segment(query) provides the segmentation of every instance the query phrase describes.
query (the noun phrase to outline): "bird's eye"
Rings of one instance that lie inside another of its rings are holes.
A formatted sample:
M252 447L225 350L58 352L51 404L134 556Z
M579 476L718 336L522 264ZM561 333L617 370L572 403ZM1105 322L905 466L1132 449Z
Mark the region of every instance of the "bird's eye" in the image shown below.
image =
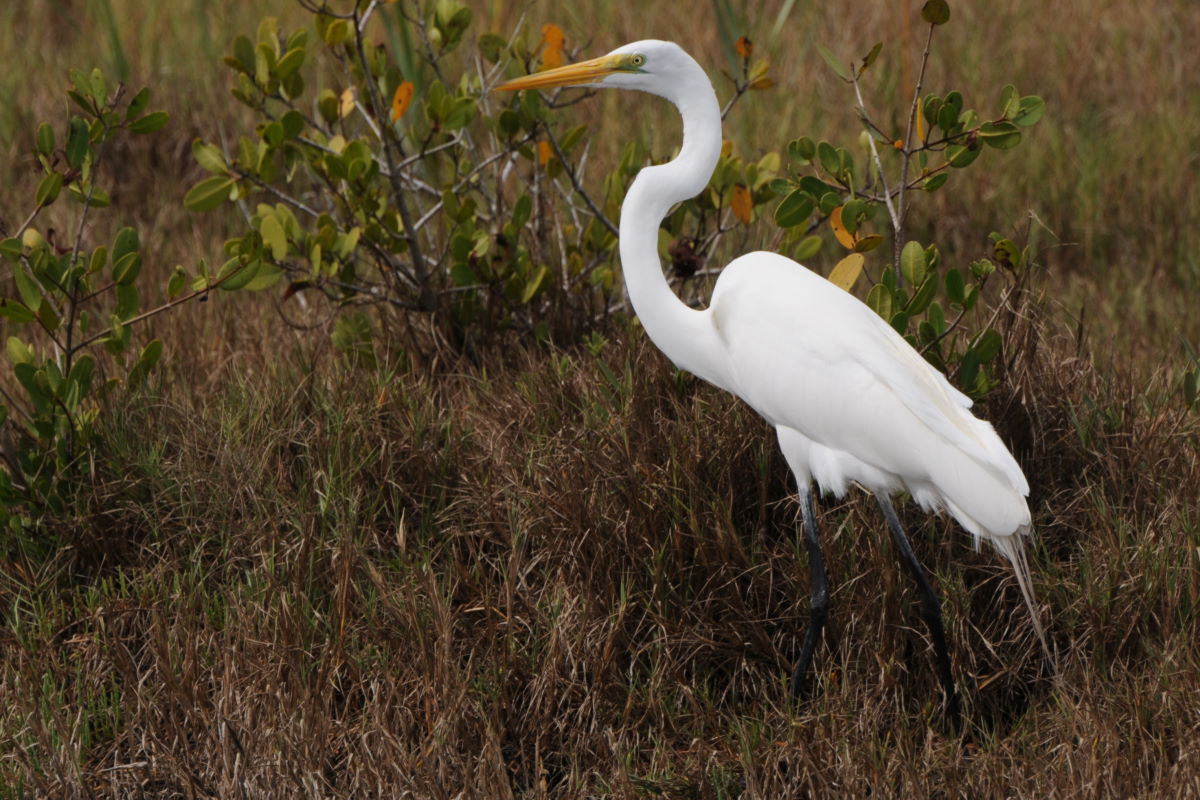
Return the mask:
M640 67L644 65L646 60L644 55L636 54L630 60L631 65L636 67Z

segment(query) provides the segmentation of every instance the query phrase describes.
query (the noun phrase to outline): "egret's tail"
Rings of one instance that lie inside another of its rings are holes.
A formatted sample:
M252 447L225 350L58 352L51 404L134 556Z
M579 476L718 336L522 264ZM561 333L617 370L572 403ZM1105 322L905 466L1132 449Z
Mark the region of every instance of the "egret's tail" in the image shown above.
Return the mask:
M1055 667L1055 659L1049 647L1037 608L1036 600L1033 592L1031 576L1026 556L1024 542L1022 538L1028 529L1021 529L1011 535L988 537L990 542L1012 563L1018 584L1031 616L1032 622L1044 652L1052 667Z

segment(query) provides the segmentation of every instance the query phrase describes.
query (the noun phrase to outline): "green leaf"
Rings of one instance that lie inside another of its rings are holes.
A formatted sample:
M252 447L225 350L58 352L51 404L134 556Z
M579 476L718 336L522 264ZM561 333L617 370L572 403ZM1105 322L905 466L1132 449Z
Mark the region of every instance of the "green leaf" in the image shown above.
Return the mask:
M11 262L15 262L19 260L23 252L24 248L23 244L20 239L13 237L0 241L0 256Z
M817 144L817 156L822 168L827 174L836 179L841 178L841 159L835 147L826 141L823 140Z
M1009 149L1019 144L1021 137L1021 131L1014 122L1004 121L997 122L985 122L980 127L979 135L985 144L998 149Z
M278 267L260 261L258 267L241 288L244 291L262 291L273 287L278 284L284 275L284 271Z
M128 127L131 132L137 134L148 134L156 132L160 130L166 125L169 120L169 114L164 111L156 111L147 114L130 123Z
M304 117L301 113L295 110L290 110L279 119L282 126L285 140L290 140L298 138L303 133L306 123Z
M946 0L927 0L921 11L921 16L924 21L935 26L944 24L949 20L950 14L949 6Z
M947 324L945 316L940 304L934 301L929 307L926 319L939 336L945 333L947 328Z
M802 225L807 221L815 207L812 197L800 189L795 189L781 201L775 212L775 223L781 227L787 228Z
M89 394L95 367L95 360L90 354L82 353L75 361L66 379L67 389L65 393L70 407L73 408L77 406L79 401Z
M533 276L527 281L523 289L520 303L524 305L529 303L540 288L549 274L549 270L545 265L541 265L537 269Z
M987 363L991 361L999 354L1002 344L1002 339L1000 334L997 330L990 328L979 335L976 340L972 343L971 348L975 350L981 363Z
M931 192L935 191L945 184L949 177L949 173L943 171L929 177L924 183L922 187L925 191Z
M1016 89L1012 84L1008 84L1001 90L1001 101L1002 115L1006 118L1010 119L1014 116L1019 113L1019 105L1020 97Z
M53 129L49 123L44 122L37 128L36 139L36 149L39 154L46 157L50 156L53 152L55 144L55 137Z
M37 319L36 315L25 306L17 301L6 298L0 297L0 316L21 324L32 322Z
M968 349L963 356L960 368L959 379L960 386L967 392L972 391L975 387L979 374L980 359L978 353L973 349Z
M51 405L44 374L31 363L22 362L14 365L14 373L18 380L25 389L32 403L39 414L45 413L50 409Z
M135 364L128 375L127 384L131 386L137 386L143 384L151 371L160 359L162 351L162 341L155 338L144 347Z
M983 150L978 144L971 146L960 144L953 144L948 146L945 152L945 156L951 167L958 168L966 167L974 161Z
M156 366L160 359L163 348L163 344L161 340L156 338L147 343L143 349L139 357L139 362L144 363L150 368Z
M60 193L63 185L63 176L56 172L44 177L37 188L35 197L36 207L41 208L54 202Z
M168 282L167 290L168 296L171 300L177 297L183 292L186 287L187 281L187 275L181 266L177 266L174 272Z
M14 336L9 336L6 343L6 350L10 361L16 364L24 363L35 364L36 358L29 346L20 339Z
M131 101L126 110L126 121L137 118L143 113L150 100L150 91L148 87L143 87L137 93Z
M844 81L849 82L850 78L844 65L840 63L839 59L819 41L813 41L820 54L836 75Z
M474 118L476 111L476 104L474 99L470 97L459 97L453 104L443 121L444 126L451 131L464 127Z
M92 70L89 83L92 96L97 101L99 105L103 105L106 101L107 97L107 88L105 79L102 71L97 67Z
M127 226L119 230L113 245L111 257L114 262L124 258L127 254L137 252L140 247L138 234L136 229Z
M93 274L98 272L103 269L107 262L107 249L102 245L94 249L89 262L88 273Z
M920 286L924 280L926 271L926 262L924 249L918 241L908 241L903 248L901 254L901 273L909 285L915 287Z
M882 48L882 42L877 42L863 59L861 65L858 70L858 74L860 75L873 64Z
M13 272L21 300L28 309L35 313L40 309L43 299L38 282L19 265Z
M965 289L964 282L961 272L956 268L952 268L946 272L945 285L947 296L955 303L962 304L964 300Z
M911 317L923 313L930 305L936 294L940 281L936 272L929 272L904 309Z
M82 118L72 117L69 124L68 137L66 145L66 153L68 162L73 169L80 169L88 152L90 144L90 130L88 125Z
M220 205L229 198L231 190L236 183L235 179L221 176L215 176L204 180L194 186L189 190L184 199L184 206L195 213L213 209Z
M275 75L281 80L286 79L298 71L305 61L307 51L303 48L297 48L288 51L278 61L275 66Z
M977 279L981 280L995 272L996 268L994 264L989 260L985 258L972 262L969 266L972 274Z
M885 320L890 320L892 316L893 306L893 294L889 288L881 283L875 285L868 294L867 301L867 305L878 315Z
M120 286L128 285L134 281L140 272L142 261L139 252L133 251L114 261L112 268L113 281Z
M488 61L493 64L498 63L501 53L506 49L508 42L502 37L494 33L485 33L478 38L477 42L477 46L481 54Z
M802 262L816 255L822 247L823 241L819 235L813 234L802 239L796 246L793 252L794 259Z
M331 47L335 47L349 42L354 36L354 28L350 21L345 19L337 19L330 23L324 34L325 42Z
M263 262L257 259L243 264L239 258L233 258L224 263L218 273L216 280L223 291L234 291L242 289L255 277Z
M940 96L931 93L924 98L922 102L922 113L929 126L934 126L938 124L941 106L943 101Z
M1045 110L1045 103L1041 97L1033 95L1021 97L1018 106L1018 112L1010 118L1013 123L1019 126L1026 127L1034 125L1042 118Z
M473 271L465 262L460 262L455 264L451 267L450 274L453 281L457 286L464 286L475 285L481 282Z
M811 162L816 153L816 146L810 138L806 137L801 137L790 142L788 146L789 159L795 162Z
M116 287L117 302L114 314L120 321L124 322L129 320L138 314L140 306L140 297L136 286L132 284L123 284Z
M523 227L530 218L532 211L532 198L527 194L522 194L514 204L513 210L512 223L515 229L519 229Z
M285 260L288 250L288 240L285 232L279 220L273 214L263 217L260 227L260 233L265 244L270 248L272 256L276 262Z
M234 39L233 46L233 52L232 56L238 70L244 73L249 74L253 72L255 56L253 43L244 35L239 35Z
M227 176L228 168L223 152L217 146L203 141L197 137L192 144L192 153L198 164L207 171Z

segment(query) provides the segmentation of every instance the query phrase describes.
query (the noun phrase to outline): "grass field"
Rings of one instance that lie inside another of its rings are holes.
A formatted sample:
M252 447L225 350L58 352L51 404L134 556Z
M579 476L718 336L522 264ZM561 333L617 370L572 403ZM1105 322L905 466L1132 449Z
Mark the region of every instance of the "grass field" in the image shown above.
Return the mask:
M1046 98L1048 113L1019 149L987 159L917 209L916 228L954 260L972 259L993 229L1020 238L1039 220L1037 291L1004 330L1014 365L977 411L994 422L1029 476L1037 540L1030 563L1058 670L1045 665L1009 567L947 520L900 510L942 600L969 732L952 736L942 717L928 638L875 504L860 494L819 504L834 599L810 700L789 704L785 685L808 613L808 568L796 525L795 492L768 426L740 402L672 368L629 320L615 320L587 342L524 346L485 366L449 357L422 371L380 344L376 368L350 365L329 347L329 321L298 330L278 296L221 295L153 320L145 333L165 340L164 364L148 386L106 407L92 470L65 512L43 516L34 544L0 538L0 797L1200 797L1200 414L1179 396L1189 345L1200 348L1200 190L1196 184L1200 8L1188 0L1159 2L953 3L952 21L935 41L930 88L961 87L971 103L994 104L1004 83ZM216 256L236 218L186 213L181 197L202 176L190 144L253 126L228 100L227 45L269 12L296 23L306 16L291 3L79 1L12 3L0 9L0 224L18 227L41 176L29 157L38 121L63 118L67 69L96 66L150 88L173 119L163 134L120 151L111 174L113 203L89 233L104 242L122 224L139 226L149 271ZM758 2L741 14L777 85L739 101L726 132L744 154L780 148L797 135L854 141L858 130L848 97L814 46L856 55L885 40L868 104L893 109L919 54L914 7L857 0L840 4ZM582 57L647 36L678 40L715 72L725 62L713 7L701 4L681 20L666 3L517 4L478 0L472 34L556 21ZM596 124L596 161L611 164L628 138L641 137L656 158L672 155L680 126L661 102L612 92L575 110ZM764 223L747 238L770 244L776 233ZM829 248L810 266L826 272L834 260Z

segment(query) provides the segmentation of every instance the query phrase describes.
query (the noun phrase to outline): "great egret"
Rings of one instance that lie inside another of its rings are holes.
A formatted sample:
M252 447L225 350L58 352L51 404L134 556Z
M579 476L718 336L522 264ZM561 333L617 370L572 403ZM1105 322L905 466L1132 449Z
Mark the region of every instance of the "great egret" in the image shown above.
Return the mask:
M627 192L620 215L619 248L630 301L651 341L678 366L743 399L775 427L782 452L796 477L812 584L809 623L789 688L798 695L829 610L829 591L813 505L811 482L841 497L853 481L875 494L904 563L921 591L920 613L929 628L948 709L957 717L957 702L938 600L912 550L888 497L904 489L926 510L946 509L977 540L986 539L1010 561L1044 650L1050 656L1036 608L1022 539L1031 529L1027 478L991 426L968 412L972 402L917 353L895 330L856 298L792 260L771 252L753 252L733 260L719 275L707 309L692 309L673 294L658 260L658 226L674 205L703 191L718 162L722 144L720 107L706 72L682 48L668 41L646 40L624 45L605 56L509 81L497 89L514 90L572 86L636 89L671 100L683 118L683 144L678 156L667 164L642 168Z

